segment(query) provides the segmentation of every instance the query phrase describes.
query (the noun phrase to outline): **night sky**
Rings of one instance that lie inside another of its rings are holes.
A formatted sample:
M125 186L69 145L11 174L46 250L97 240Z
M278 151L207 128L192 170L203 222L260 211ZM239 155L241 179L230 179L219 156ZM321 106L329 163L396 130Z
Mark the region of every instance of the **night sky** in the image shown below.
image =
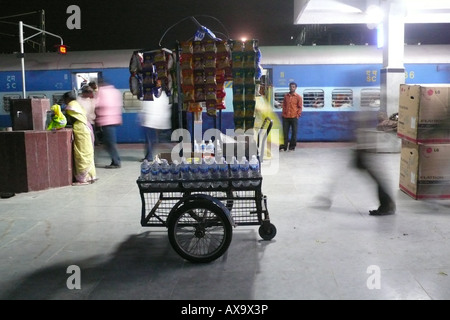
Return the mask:
M81 0L69 1L65 0L55 1L30 0L24 1L19 0L6 2L2 0L0 18L0 53L11 53L19 50L18 22L22 20L25 24L38 26L39 14L35 13L17 17L5 18L9 16L45 10L46 31L59 35L71 51L117 49L149 49L158 48L162 37L161 47L174 48L176 41L190 40L198 29L189 17L194 16L202 24L215 33L217 37L228 39L258 39L260 46L297 45L296 38L305 26L293 25L293 0L276 1L272 0L226 0L218 6L220 2L208 0L196 1L159 1L151 0L129 1L87 1ZM375 44L376 38L375 32L364 25L328 25L320 32L307 26L307 36L303 45L309 45L313 42L319 45L336 44ZM449 24L432 24L428 25L405 25L405 42L428 44L450 43L448 36ZM69 29L65 24L72 14L66 12L68 7L74 3L80 8L81 29ZM47 36L47 51L54 51L54 45L59 44L59 39ZM37 48L28 43L25 47L25 52L38 52ZM37 32L25 28L25 38ZM31 40L40 40L36 37Z

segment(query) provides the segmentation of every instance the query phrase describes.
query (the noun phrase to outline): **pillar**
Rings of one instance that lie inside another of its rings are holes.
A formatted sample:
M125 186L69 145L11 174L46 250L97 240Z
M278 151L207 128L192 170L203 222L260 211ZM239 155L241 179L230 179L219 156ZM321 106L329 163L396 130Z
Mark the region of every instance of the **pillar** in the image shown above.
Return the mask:
M404 3L400 0L384 0L382 8L384 13L383 24L383 36L384 40L383 49L383 66L380 72L381 76L380 80L381 102L381 111L385 111L389 117L393 113L398 112L399 96L400 84L405 84L404 51L404 22L406 10Z

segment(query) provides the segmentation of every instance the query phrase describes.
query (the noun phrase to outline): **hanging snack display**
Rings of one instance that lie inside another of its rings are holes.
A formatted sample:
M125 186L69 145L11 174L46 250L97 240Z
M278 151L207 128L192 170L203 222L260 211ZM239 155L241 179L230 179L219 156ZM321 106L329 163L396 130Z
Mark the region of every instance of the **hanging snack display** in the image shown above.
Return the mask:
M142 52L134 51L130 61L130 65L129 69L130 73L130 90L132 94L137 96L139 100L152 101L154 97L159 97L163 89L168 96L172 95L174 65L174 59L172 51L163 48L155 50Z
M234 123L236 129L246 130L254 128L256 99L256 82L261 76L260 56L261 56L259 49L257 45L257 40L250 40L246 41L232 41L232 68L233 90Z
M256 85L262 74L260 63L261 53L259 49L257 40L240 41L236 40L207 39L195 40L180 42L179 51L179 70L180 84L176 83L175 71L176 73L174 53L166 48L143 52L135 51L130 60L130 92L141 100L151 101L164 90L168 96L172 95L173 85L180 86L183 101L182 110L195 114L196 118L201 119L201 114L205 108L208 116L216 117L217 111L225 109L225 85L226 81L232 81L234 128L244 130L254 129L256 98Z
M181 75L181 85L183 96L183 110L195 113L202 112L204 104L207 114L211 116L216 116L217 110L225 109L225 89L224 84L226 80L231 80L230 73L231 69L230 56L230 51L228 45L225 41L214 39L208 39L204 40L186 41L180 43L181 47L180 61Z

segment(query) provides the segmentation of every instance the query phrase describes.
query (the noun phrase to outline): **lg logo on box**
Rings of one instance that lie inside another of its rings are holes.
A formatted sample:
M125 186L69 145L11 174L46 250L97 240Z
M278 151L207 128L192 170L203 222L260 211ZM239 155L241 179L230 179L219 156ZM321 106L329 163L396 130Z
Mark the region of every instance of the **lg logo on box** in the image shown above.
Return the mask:
M67 28L71 30L76 29L81 29L81 10L79 6L75 5L71 5L66 9L66 13L71 15L67 18L66 23Z

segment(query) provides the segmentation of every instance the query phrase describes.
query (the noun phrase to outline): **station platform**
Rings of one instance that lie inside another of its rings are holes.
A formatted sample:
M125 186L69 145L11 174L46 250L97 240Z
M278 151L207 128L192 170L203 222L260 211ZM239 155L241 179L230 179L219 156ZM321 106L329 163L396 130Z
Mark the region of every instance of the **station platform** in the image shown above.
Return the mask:
M165 228L149 228L140 226L141 200L136 182L145 148L142 144L119 145L122 162L121 169L103 169L111 161L102 146L95 147L98 180L92 185L62 187L32 192L18 193L13 197L0 200L0 299L5 300L185 300L201 302L207 300L256 300L260 301L283 300L450 300L450 200L415 200L398 189L400 153L377 153L373 155L380 166L396 200L397 213L387 216L369 216L369 210L377 209L378 203L375 185L369 176L353 166L352 147L351 143L298 143L295 151L276 153L262 163L263 180L262 191L266 195L271 222L277 227L277 234L271 241L260 239L257 226L239 226L233 229L233 238L228 251L220 258L210 263L198 264L183 260L172 248ZM73 287L72 276L77 269L80 273L79 288ZM157 144L157 153L171 149L171 144Z

